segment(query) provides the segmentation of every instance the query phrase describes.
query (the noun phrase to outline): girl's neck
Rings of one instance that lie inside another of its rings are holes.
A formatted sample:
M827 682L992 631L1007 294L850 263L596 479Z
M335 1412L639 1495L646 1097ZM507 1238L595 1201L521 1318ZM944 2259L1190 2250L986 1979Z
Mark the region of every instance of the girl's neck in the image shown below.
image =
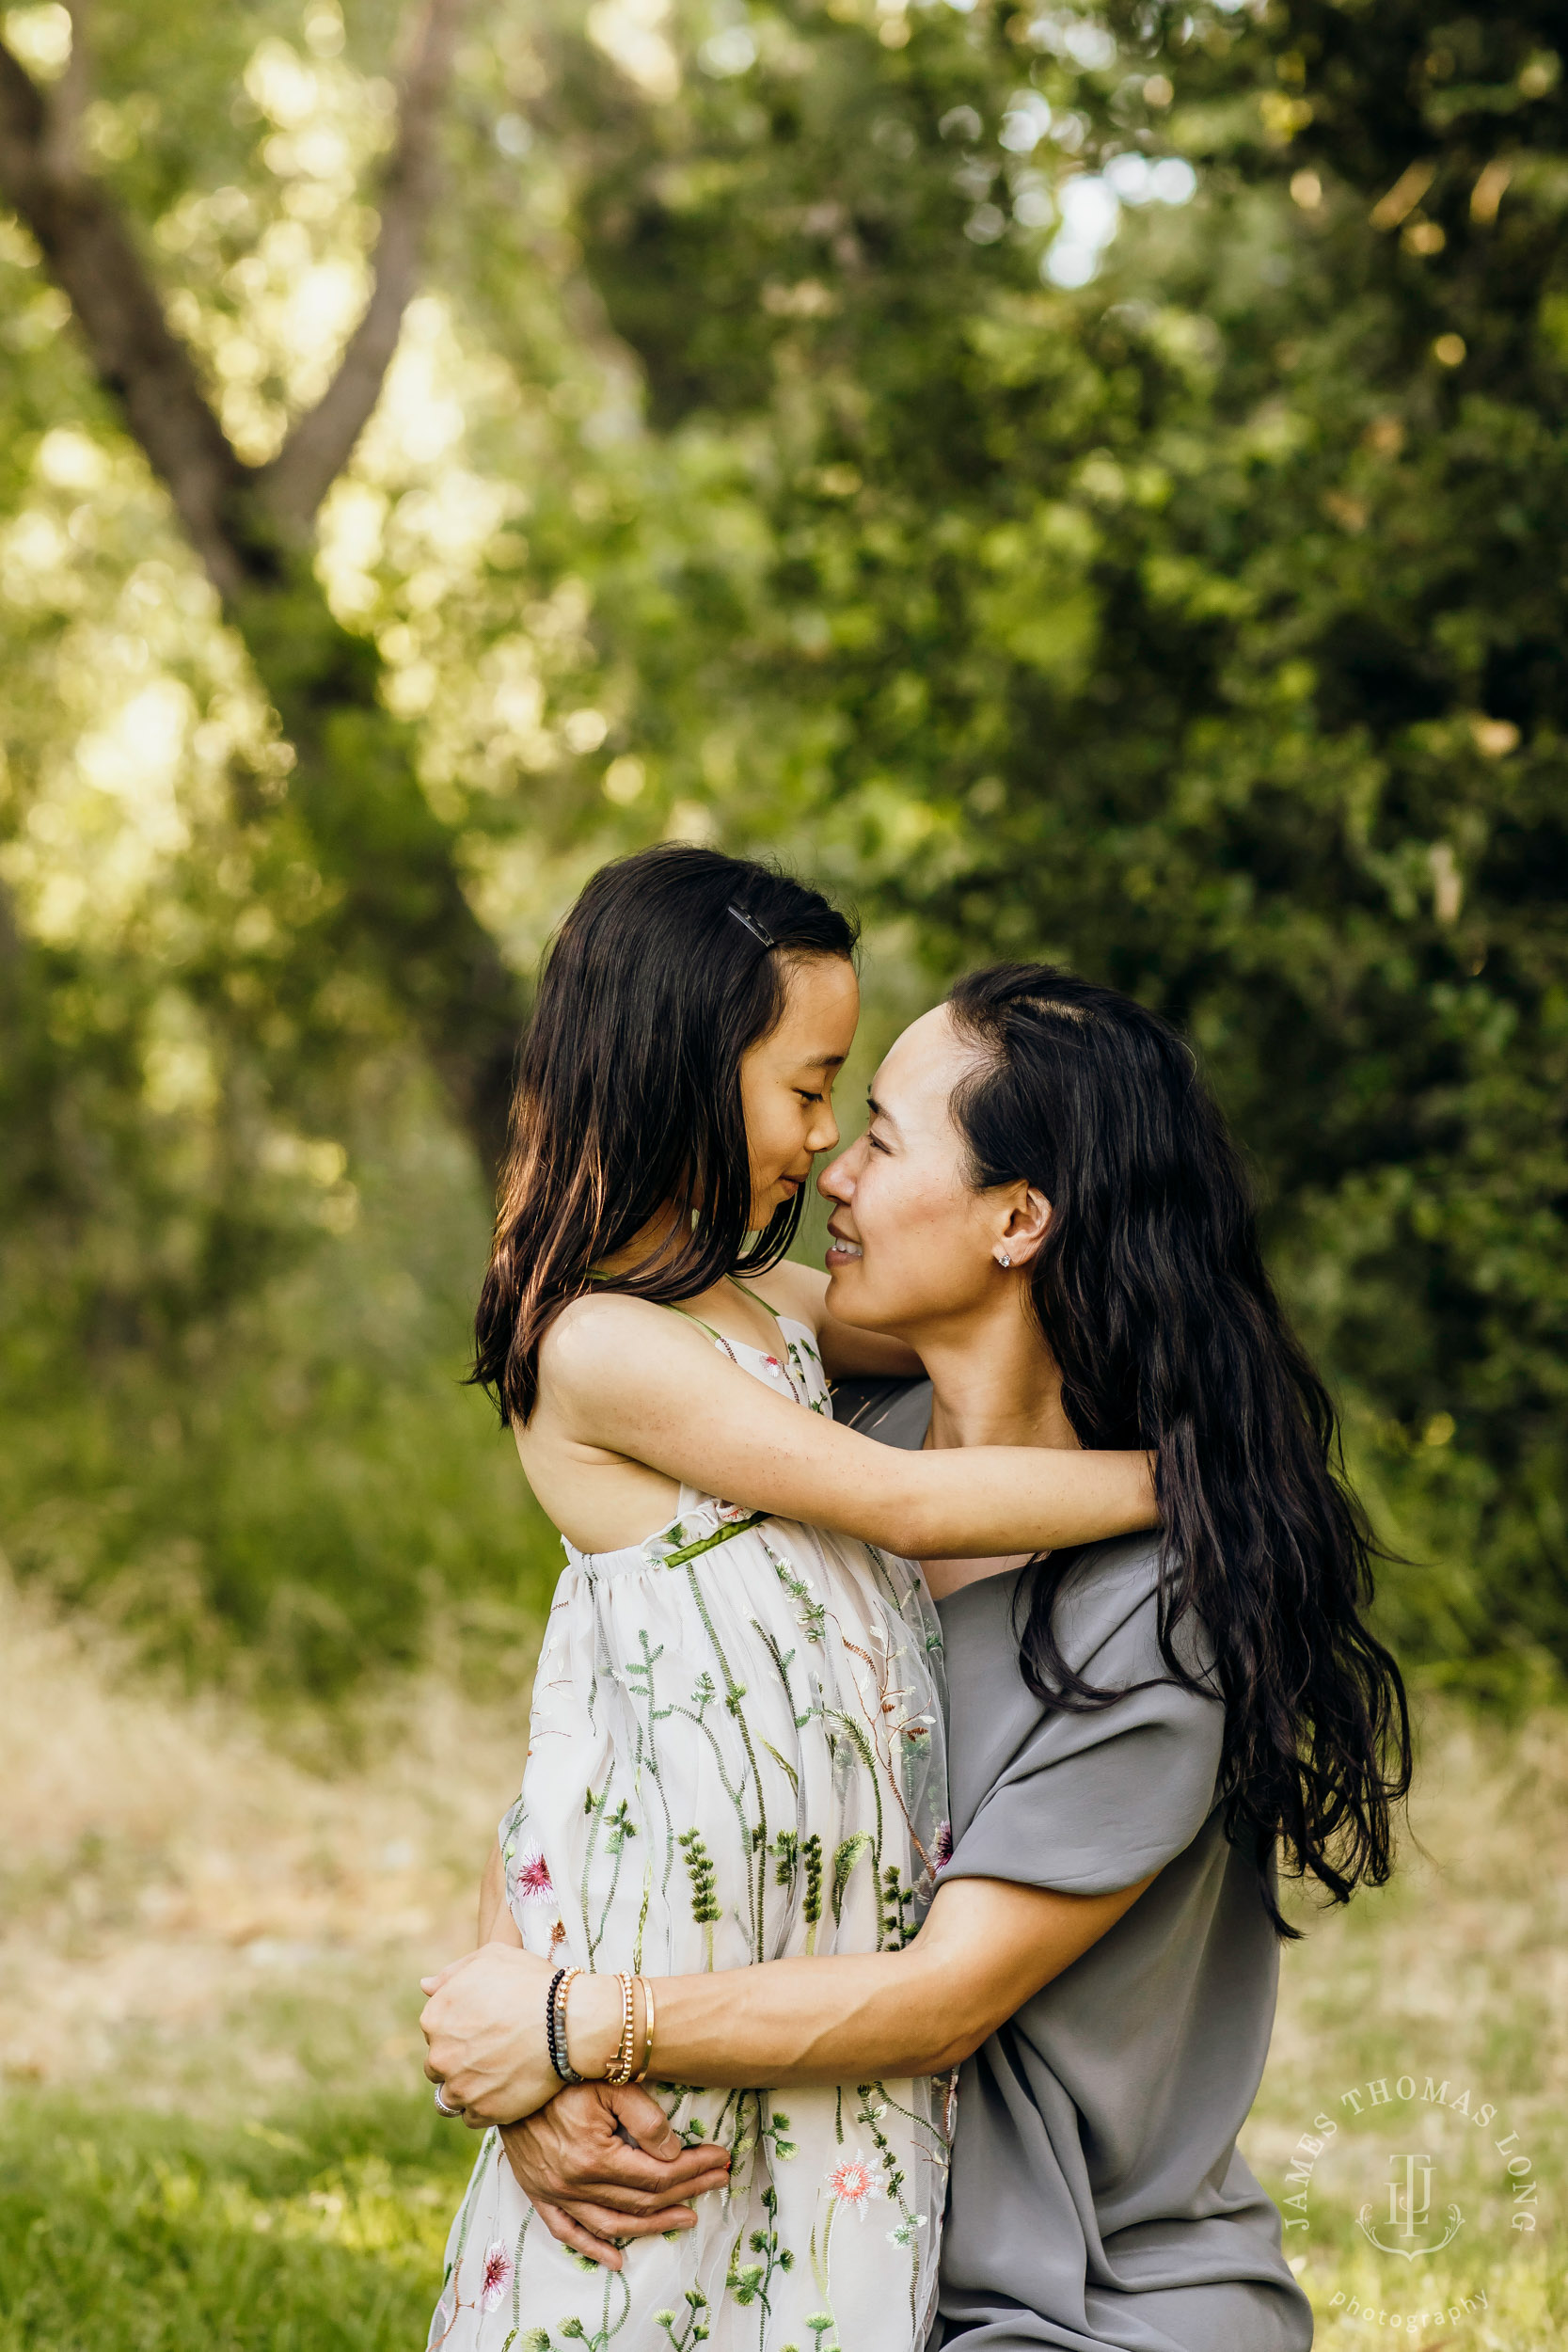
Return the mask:
M942 1449L994 1445L1077 1448L1079 1442L1063 1407L1060 1372L1015 1288L1011 1287L978 1325L969 1324L959 1329L904 1334L920 1353L932 1382L933 1401L929 1445Z

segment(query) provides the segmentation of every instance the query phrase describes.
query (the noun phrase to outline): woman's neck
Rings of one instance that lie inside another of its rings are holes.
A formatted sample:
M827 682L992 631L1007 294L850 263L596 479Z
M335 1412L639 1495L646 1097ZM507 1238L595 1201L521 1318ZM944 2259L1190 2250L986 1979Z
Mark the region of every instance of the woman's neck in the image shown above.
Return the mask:
M1063 1407L1060 1372L1020 1296L1011 1290L982 1321L961 1328L905 1334L920 1353L933 1386L933 1404L929 1445L942 1449L994 1445L1077 1448L1079 1442Z

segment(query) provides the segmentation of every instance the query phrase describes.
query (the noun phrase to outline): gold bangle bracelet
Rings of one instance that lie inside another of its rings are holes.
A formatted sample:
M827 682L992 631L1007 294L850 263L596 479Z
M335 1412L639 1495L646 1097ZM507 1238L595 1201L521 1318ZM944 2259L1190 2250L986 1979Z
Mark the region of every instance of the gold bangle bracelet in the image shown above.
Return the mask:
M648 1979L638 1978L642 1990L645 2016L642 2067L633 2079L640 2084L647 2078L653 2057L655 2022L655 2009L652 1984Z
M617 1971L617 1981L621 1989L623 2008L622 2031L614 2063L604 2078L611 2086L624 2087L631 2081L635 2052L636 2021L634 1979L628 1975Z

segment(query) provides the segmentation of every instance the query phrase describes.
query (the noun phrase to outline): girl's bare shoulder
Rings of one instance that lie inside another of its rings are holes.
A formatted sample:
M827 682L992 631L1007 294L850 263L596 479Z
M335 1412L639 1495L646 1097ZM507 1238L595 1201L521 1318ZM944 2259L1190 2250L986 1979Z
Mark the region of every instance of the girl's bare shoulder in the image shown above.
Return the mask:
M540 1346L540 1377L562 1396L611 1380L623 1381L628 1369L641 1366L655 1377L661 1366L689 1358L694 1348L705 1350L706 1343L692 1324L653 1301L598 1290L570 1301L553 1320Z

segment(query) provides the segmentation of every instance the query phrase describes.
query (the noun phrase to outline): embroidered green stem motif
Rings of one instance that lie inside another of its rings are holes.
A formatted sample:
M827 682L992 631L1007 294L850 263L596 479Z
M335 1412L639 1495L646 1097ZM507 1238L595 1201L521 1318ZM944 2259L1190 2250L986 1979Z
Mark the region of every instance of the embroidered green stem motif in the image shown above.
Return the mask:
M821 1915L822 1843L819 1834L814 1833L805 1840L801 1851L805 1867L806 1883L801 1915L807 1927L806 1954L815 1955L817 1929Z
M592 1818L594 1825L588 1839L581 1879L580 1900L589 1966L593 1967L606 1931L619 1882L623 1852L626 1839L639 1834L624 1797L611 1811L610 1804L610 1781L613 1779L615 1768L612 1764L604 1791L596 1797L591 1788L585 1792L584 1813ZM595 1931L589 1917L589 1887L594 1851L602 1831L606 1851L613 1859L614 1867Z
M625 2325L630 2310L630 2291L622 2273L607 2272L599 2326L591 2333L580 2317L574 2315L557 2323L560 2339L580 2344L585 2352L604 2352ZM558 2352L547 2328L538 2328L529 2330L523 2340L526 2352ZM573 2255L578 2268L590 2273L600 2267L586 2257ZM620 2310L612 2321L610 2314L611 2298L619 2293Z
M707 2299L698 2288L686 2290L684 2300L688 2308L678 2317L673 2310L664 2310L655 2313L655 2323L665 2334L673 2352L689 2352L689 2348L705 2340L710 2332L703 2315L709 2310Z
M882 1872L882 1933L890 1949L902 1949L911 1939L914 1932L909 1915L915 1899L913 1887L901 1882L899 1870L890 1864Z
M784 1831L779 1833L773 1844L776 1860L775 1880L780 1886L788 1886L792 1884L800 1867L800 1842L797 1832Z
M834 1851L831 1901L835 1923L841 1922L844 1901L850 1877L860 1857L871 1849L874 1841L870 1834L862 1832L845 1841Z
M766 1929L765 1925L767 1822L764 1786L741 1701L747 1696L746 1686L739 1683L732 1671L706 1606L700 1581L689 1566L685 1570L691 1597L724 1680L726 1708L736 1724L745 1752L761 1823L761 1839L752 1836L752 1850L758 1854L754 1877L749 1871L747 1883L753 1957L760 1963L766 1957Z
M789 1563L762 1539L763 1548L773 1567L781 1584L796 1606L799 1622L809 1642L819 1645L823 1643L826 1629L826 1608L814 1596L810 1586Z
M716 1896L714 1867L701 1834L693 1829L683 1833L677 1841L684 1853L691 1884L693 1920L704 1929L706 1969L711 1972L714 1966L713 1928L721 1915Z
M758 2259L751 2263L741 2262L741 2242L738 2237L732 2251L726 2287L740 2306L759 2305L758 2352L766 2346L768 2323L771 2313L770 2291L775 2271L786 2272L794 2266L794 2253L781 2244L777 2229L778 2196L771 2185L763 2190L761 2201L767 2216L764 2225L752 2232L746 2246Z

